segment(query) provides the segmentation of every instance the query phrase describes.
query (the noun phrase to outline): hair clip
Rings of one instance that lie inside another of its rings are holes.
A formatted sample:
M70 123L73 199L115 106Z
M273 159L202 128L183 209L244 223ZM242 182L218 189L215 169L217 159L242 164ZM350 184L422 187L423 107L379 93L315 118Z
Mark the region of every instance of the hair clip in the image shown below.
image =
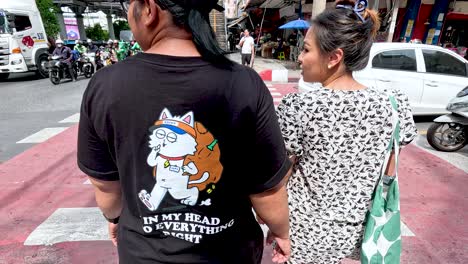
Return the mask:
M337 9L342 8L352 10L359 18L362 22L363 22L367 21L362 17L361 13L367 8L368 4L367 0L358 0L353 7L350 5L336 5L336 7Z

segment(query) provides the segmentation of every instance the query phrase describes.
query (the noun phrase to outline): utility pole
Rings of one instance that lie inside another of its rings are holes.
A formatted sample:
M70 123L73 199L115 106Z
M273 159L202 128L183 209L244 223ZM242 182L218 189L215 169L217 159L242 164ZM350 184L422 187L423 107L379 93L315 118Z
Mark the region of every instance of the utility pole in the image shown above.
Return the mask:
M399 7L400 5L400 0L395 0L394 2L394 6L392 12L391 22L389 30L389 33L387 38L387 42L392 42L393 40L394 33L397 19Z

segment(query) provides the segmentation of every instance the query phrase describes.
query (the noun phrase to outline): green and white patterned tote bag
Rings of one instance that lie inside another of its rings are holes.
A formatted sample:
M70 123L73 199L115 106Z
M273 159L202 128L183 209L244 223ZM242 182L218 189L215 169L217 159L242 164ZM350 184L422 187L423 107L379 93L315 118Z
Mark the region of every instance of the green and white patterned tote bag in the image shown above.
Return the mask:
M366 216L366 223L364 236L361 249L361 264L396 264L400 263L401 249L401 235L400 206L398 180L398 175L397 171L398 167L400 125L397 112L398 106L394 96L388 96L392 105L392 119L393 131L391 140L386 152L385 162L382 167L379 182L374 192L371 207ZM393 149L395 152L395 171L396 175L387 188L383 183L384 175Z

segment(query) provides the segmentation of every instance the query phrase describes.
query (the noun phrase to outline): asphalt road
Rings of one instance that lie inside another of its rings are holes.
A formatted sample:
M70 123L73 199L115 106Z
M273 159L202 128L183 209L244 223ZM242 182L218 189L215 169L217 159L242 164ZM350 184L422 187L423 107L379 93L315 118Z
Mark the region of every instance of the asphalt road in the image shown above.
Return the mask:
M88 80L80 76L77 82L64 81L59 85L54 85L47 79L36 79L34 75L30 74L19 74L11 76L7 81L0 82L0 163L6 161L29 148L34 144L17 144L17 142L45 128L68 127L72 124L63 124L58 122L70 116L79 112L80 104L83 92L86 87ZM418 129L421 134L415 141L416 144L426 150L468 172L468 146L455 153L445 153L436 151L429 146L426 139L425 134L432 121L435 117L430 116L428 117L415 117Z
M61 124L57 122L79 112L82 95L87 84L88 80L80 76L77 82L64 81L59 85L53 85L49 79L37 79L33 74L18 74L12 76L7 80L0 83L0 163L6 161L29 148L34 144L17 144L17 142L47 127L67 127L71 124Z

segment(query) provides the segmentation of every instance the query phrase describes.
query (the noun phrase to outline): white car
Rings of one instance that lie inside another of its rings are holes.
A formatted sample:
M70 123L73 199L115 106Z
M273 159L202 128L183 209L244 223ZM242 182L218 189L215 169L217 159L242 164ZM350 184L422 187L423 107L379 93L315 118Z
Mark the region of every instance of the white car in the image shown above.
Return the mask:
M468 61L459 55L449 50L436 46L419 44L399 43L375 43L371 49L369 62L367 66L364 70L354 73L354 77L360 82L365 85L383 89L396 88L402 90L409 98L413 111L413 115L435 115L447 113L446 107L450 100L455 97L460 91L468 86ZM302 79L299 82L299 91L307 91L318 88L316 84L305 83Z

